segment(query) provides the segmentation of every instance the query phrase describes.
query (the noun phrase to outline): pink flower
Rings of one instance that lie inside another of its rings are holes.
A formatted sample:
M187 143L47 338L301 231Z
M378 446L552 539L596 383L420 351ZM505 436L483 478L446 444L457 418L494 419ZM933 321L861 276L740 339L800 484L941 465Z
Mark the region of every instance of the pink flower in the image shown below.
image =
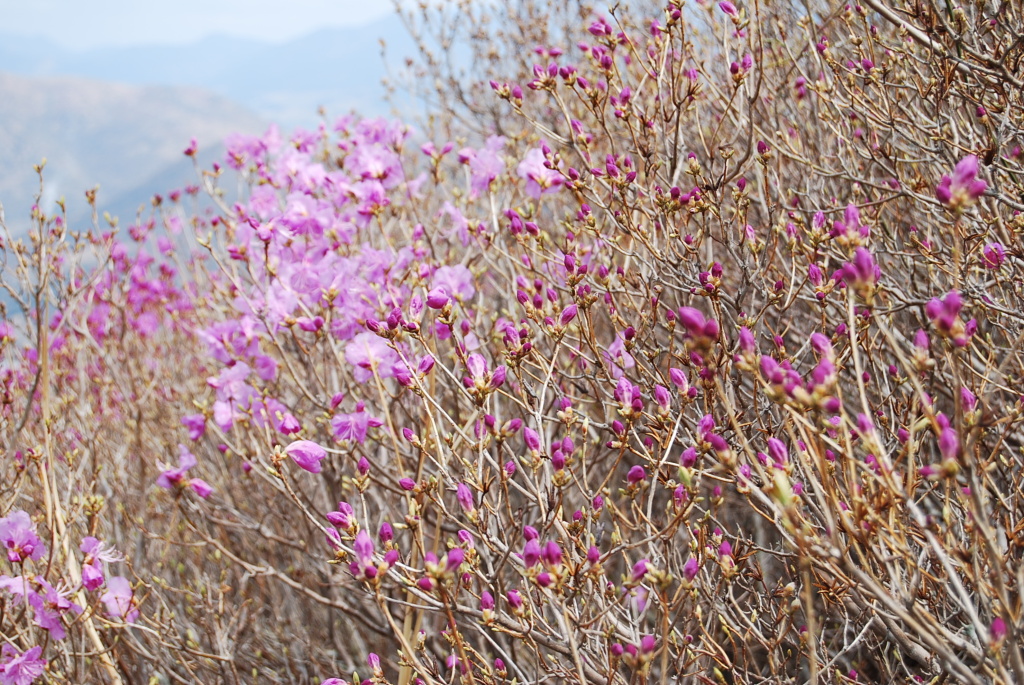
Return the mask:
M471 177L470 184L470 198L474 199L480 195L488 193L493 182L505 169L505 163L500 154L506 142L506 138L499 136L492 136L487 139L484 147L476 151L467 148L460 152L460 158L469 163Z
M42 651L41 646L35 646L22 653L9 644L4 644L0 656L0 685L30 685L44 673L47 660L39 658Z
M472 272L464 265L459 264L452 266L442 266L434 272L432 283L434 289L443 289L449 296L466 302L472 299L476 291Z
M356 404L356 412L345 414L339 414L331 418L331 425L335 439L339 441L348 441L362 444L366 439L369 428L382 426L384 421L370 415L366 410L363 401Z
M323 447L314 442L307 440L299 440L288 445L285 449L285 453L292 458L299 467L312 473L319 473L321 469L320 461L326 457L326 452Z
M83 538L80 549L85 555L82 571L83 586L88 590L94 590L101 586L105 579L103 571L103 564L118 561L122 558L112 547L107 547L95 537L90 536Z
M46 550L41 540L35 533L35 527L27 513L21 510L15 510L7 517L0 519L0 542L6 550L8 559L12 563L20 563L27 559L39 560L44 554Z
M100 599L106 606L108 617L122 619L128 623L133 623L138 617L139 612L135 607L134 595L129 580L119 575L108 580L108 590Z
M49 632L54 639L61 640L67 636L62 620L63 613L72 610L81 614L82 608L78 605L71 602L59 591L41 577L37 577L36 581L39 585L39 592L29 592L28 597L28 603L33 607L35 623Z
M197 464L196 458L185 446L179 444L179 464L177 468L168 468L161 473L156 482L158 486L168 489L189 487L201 497L206 499L213 489L204 481L198 478L190 479L186 477L187 471Z
M205 433L206 421L204 414L187 415L181 419L181 423L189 430L189 439L195 441L199 439Z
M517 167L517 174L526 181L526 193L535 200L539 200L542 195L557 192L563 182L562 176L556 171L547 167L544 152L536 148L529 151Z
M353 366L353 378L361 384L374 379L374 369L382 378L393 377L392 367L400 361L398 354L391 348L386 340L368 331L364 331L355 336L346 346L345 351L346 362Z

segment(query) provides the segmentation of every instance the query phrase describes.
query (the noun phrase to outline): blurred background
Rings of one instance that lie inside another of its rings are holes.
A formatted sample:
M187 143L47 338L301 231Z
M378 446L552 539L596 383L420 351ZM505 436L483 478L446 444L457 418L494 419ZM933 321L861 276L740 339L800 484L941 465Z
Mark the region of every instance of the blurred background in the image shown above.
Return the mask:
M274 121L285 135L297 127L314 129L321 120L317 108L325 107L328 122L354 109L369 117L391 114L381 80L415 48L389 0L94 0L0 0L0 199L12 228L27 222L29 207L40 186L32 167L46 157L44 204L64 196L72 222L88 217L83 191L99 184L99 207L127 224L155 193L182 187L196 180L191 161L181 154L193 136L198 139L202 166L223 158L222 140L231 132L261 134Z

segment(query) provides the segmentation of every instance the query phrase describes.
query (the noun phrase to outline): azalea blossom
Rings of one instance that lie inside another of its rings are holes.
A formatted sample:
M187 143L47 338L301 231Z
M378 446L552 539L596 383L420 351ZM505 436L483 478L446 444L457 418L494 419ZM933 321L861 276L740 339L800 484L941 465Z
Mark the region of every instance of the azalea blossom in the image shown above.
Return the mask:
M292 458L299 467L312 473L320 473L321 469L320 461L326 457L326 452L323 447L314 442L307 440L299 440L288 445L284 450L286 454Z
M108 590L100 599L105 604L108 615L112 618L119 618L128 623L133 623L138 617L139 613L135 605L134 594L127 578L120 576L116 576L109 579L107 584Z
M47 663L45 659L40 658L42 651L42 647L37 645L21 653L10 644L4 644L0 653L0 685L30 685L43 674Z
M20 563L27 559L38 560L45 554L46 549L41 540L36 534L34 524L26 511L16 510L0 520L0 540L7 553L8 560L12 563Z
M190 488L202 498L207 498L212 491L211 486L201 479L195 478L187 478L185 474L197 463L195 456L183 445L179 444L179 464L177 468L167 468L161 473L156 482L158 486L168 489L181 488Z

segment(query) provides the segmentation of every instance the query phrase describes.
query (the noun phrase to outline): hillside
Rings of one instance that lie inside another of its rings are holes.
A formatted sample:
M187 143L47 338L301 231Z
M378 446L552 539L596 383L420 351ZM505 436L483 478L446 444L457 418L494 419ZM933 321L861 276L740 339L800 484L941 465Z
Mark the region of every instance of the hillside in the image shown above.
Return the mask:
M84 190L100 184L100 204L115 214L133 213L134 206L116 206L115 198L138 198L140 194L164 190L168 181L180 175L179 183L188 183L193 176L181 153L192 137L197 138L206 155L214 154L226 135L232 132L256 133L265 129L265 121L248 109L220 95L195 87L133 86L65 76L28 78L0 72L0 200L7 210L8 221L17 226L26 215L31 199L39 188L31 167L46 157L46 200L66 196L71 217L85 210ZM160 184L146 182L159 175Z

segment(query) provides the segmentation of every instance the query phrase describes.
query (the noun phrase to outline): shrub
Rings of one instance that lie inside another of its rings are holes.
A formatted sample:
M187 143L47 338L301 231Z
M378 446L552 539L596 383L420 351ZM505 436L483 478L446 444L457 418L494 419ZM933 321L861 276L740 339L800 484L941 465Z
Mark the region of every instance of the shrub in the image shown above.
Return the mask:
M0 530L8 555L0 681L257 682L524 682L1024 682L1020 622L1020 308L1020 14L1012 7L867 2L865 6L667 4L653 20L631 10L599 17L574 4L544 21L532 3L513 4L497 30L474 5L406 18L446 35L450 23L496 53L457 78L429 54L423 58L450 109L425 122L426 139L402 123L344 117L313 132L231 138L225 165L201 171L200 185L159 199L126 232L71 232L63 218L36 210L29 245L8 237L5 284L21 306L4 337L5 515ZM203 193L216 205L206 212L190 199ZM516 63L528 47L538 64Z

